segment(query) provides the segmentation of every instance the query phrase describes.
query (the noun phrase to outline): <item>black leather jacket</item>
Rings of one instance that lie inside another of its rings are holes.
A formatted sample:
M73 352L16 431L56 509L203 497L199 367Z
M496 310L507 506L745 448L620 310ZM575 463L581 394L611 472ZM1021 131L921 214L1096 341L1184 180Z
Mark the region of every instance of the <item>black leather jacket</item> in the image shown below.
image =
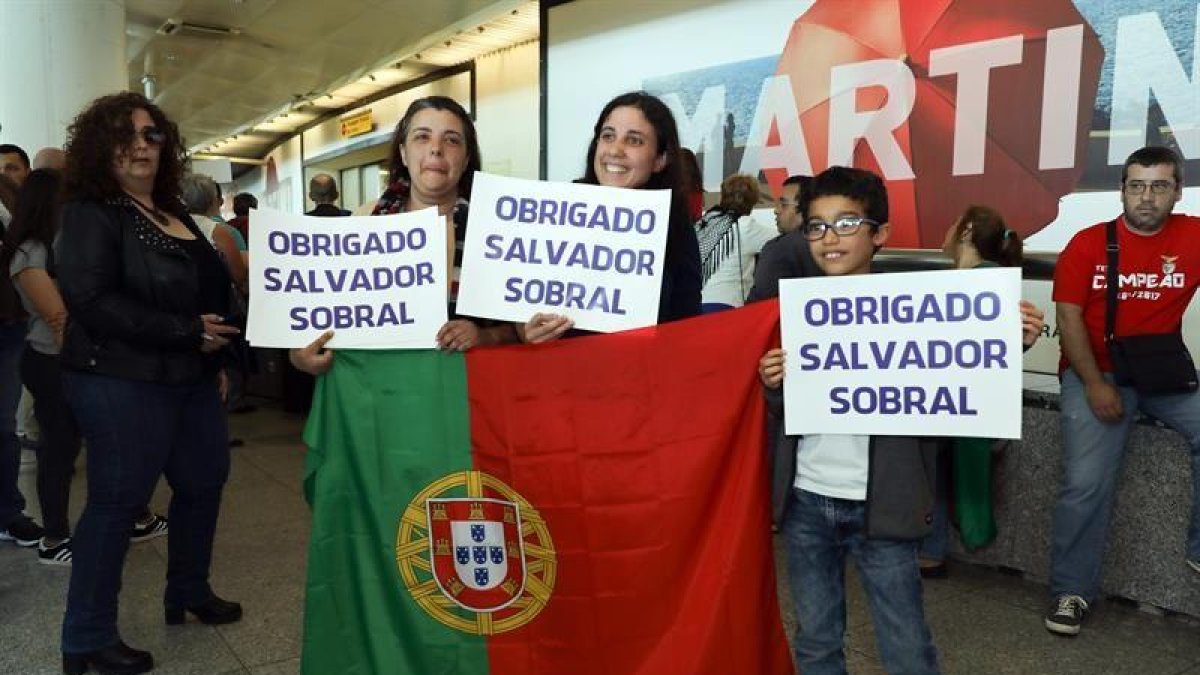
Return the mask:
M99 201L77 200L64 204L61 230L55 246L55 273L69 316L61 357L62 367L120 378L168 384L191 384L213 376L220 367L219 358L201 353L203 327L197 303L198 283L195 264L182 248L143 215L126 196ZM197 237L204 237L180 206L176 215Z

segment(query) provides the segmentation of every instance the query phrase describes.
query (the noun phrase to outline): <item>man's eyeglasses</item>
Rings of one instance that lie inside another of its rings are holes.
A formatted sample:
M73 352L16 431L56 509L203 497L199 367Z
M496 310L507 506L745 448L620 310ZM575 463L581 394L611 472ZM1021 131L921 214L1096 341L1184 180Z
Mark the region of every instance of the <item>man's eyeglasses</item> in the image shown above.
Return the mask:
M147 144L160 145L166 141L166 133L162 130L156 127L150 126L134 131L135 136L140 135Z
M1173 181L1159 180L1148 183L1137 180L1125 182L1124 189L1127 194L1134 195L1142 195L1148 186L1154 195L1163 195L1174 191L1175 185Z
M776 201L778 205L784 207L798 208L800 204L800 200L795 200L784 198L780 198Z
M855 234L863 224L876 228L880 223L871 219L859 216L844 216L837 219L831 224L818 219L813 219L806 222L801 229L805 238L811 241L816 241L824 238L827 231L832 230L839 238Z

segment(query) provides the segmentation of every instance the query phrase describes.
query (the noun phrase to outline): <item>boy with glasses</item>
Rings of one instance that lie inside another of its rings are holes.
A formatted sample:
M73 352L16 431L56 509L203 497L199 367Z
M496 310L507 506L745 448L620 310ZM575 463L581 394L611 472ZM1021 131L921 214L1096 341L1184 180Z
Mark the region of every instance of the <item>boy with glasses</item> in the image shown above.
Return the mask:
M1116 384L1105 340L1107 252L1107 222L1077 232L1059 257L1055 272L1053 298L1056 302L1062 352L1060 363L1064 477L1054 515L1050 589L1053 599L1043 625L1054 634L1076 636L1099 589L1105 541L1120 467L1128 434L1139 409L1156 417L1184 435L1190 446L1193 481L1193 500L1185 563L1200 574L1200 393L1142 396L1133 387ZM1116 221L1119 275L1115 336L1180 332L1182 318L1200 282L1200 218L1171 213L1182 196L1183 162L1170 148L1151 146L1137 150L1126 159L1122 177L1123 215Z
M870 604L880 656L887 672L917 675L938 672L936 652L924 614L917 554L919 540L931 531L933 496L931 478L936 441L922 438L823 434L800 437L783 435L783 384L784 351L774 348L760 359L759 373L778 438L772 454L772 510L787 552L787 572L797 611L799 626L793 644L798 669L806 675L845 674L846 665L843 641L846 627L845 557L852 554ZM887 191L881 178L867 171L834 166L814 178L805 197L804 218L798 228L821 272L829 276L870 274L872 258L889 237Z

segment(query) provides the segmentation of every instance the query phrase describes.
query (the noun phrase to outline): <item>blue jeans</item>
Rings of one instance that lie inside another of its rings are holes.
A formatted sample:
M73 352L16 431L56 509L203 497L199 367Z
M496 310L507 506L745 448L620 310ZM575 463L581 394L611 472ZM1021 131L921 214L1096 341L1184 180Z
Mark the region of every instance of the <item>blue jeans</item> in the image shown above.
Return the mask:
M62 633L62 651L71 655L111 646L120 639L116 623L121 576L132 527L151 496L160 475L165 475L173 492L168 513L170 523L165 604L185 607L199 604L211 596L208 576L221 494L230 466L226 421L215 378L195 385L162 385L65 370L64 389L87 445L88 500L73 539L72 572Z
M864 537L865 502L837 499L795 489L783 520L782 532L787 552L787 572L799 619L794 642L796 665L803 675L844 675L846 670L843 640L846 626L845 559L848 552L855 560L870 606L882 663L888 673L912 675L938 673L936 650L923 611L922 586L917 563L917 541L872 540Z
M27 326L24 320L0 324L0 529L5 529L8 524L23 513L26 503L18 487L21 451L16 434L16 413L21 394L21 385L19 371L20 358L24 348Z
M1061 419L1064 469L1065 475L1055 510L1052 543L1050 590L1053 596L1068 594L1080 595L1090 602L1098 593L1106 536L1127 438L1139 409L1162 421L1183 435L1190 449L1193 481L1193 494L1187 554L1189 559L1200 559L1200 393L1140 397L1132 387L1118 387L1124 414L1118 422L1106 423L1096 418L1087 401L1084 385L1072 369L1063 373L1061 387Z

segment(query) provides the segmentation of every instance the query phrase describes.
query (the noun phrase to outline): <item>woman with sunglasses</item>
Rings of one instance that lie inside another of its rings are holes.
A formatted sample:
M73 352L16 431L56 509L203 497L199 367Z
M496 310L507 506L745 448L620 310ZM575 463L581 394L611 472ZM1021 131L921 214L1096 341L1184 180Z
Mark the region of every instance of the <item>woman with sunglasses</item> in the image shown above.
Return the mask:
M186 212L178 194L185 153L177 128L156 105L139 94L121 93L95 99L69 126L61 230L53 259L68 317L60 356L65 393L87 444L87 502L73 539L73 564L62 633L64 673L75 675L93 668L99 672L143 673L154 667L151 654L126 646L116 628L122 569L134 522L163 474L172 488L164 616L168 624L183 623L188 612L206 625L240 620L241 605L218 598L209 584L209 571L222 489L229 472L230 460L219 376L221 353L237 329L222 323L228 309L230 277L216 252Z

